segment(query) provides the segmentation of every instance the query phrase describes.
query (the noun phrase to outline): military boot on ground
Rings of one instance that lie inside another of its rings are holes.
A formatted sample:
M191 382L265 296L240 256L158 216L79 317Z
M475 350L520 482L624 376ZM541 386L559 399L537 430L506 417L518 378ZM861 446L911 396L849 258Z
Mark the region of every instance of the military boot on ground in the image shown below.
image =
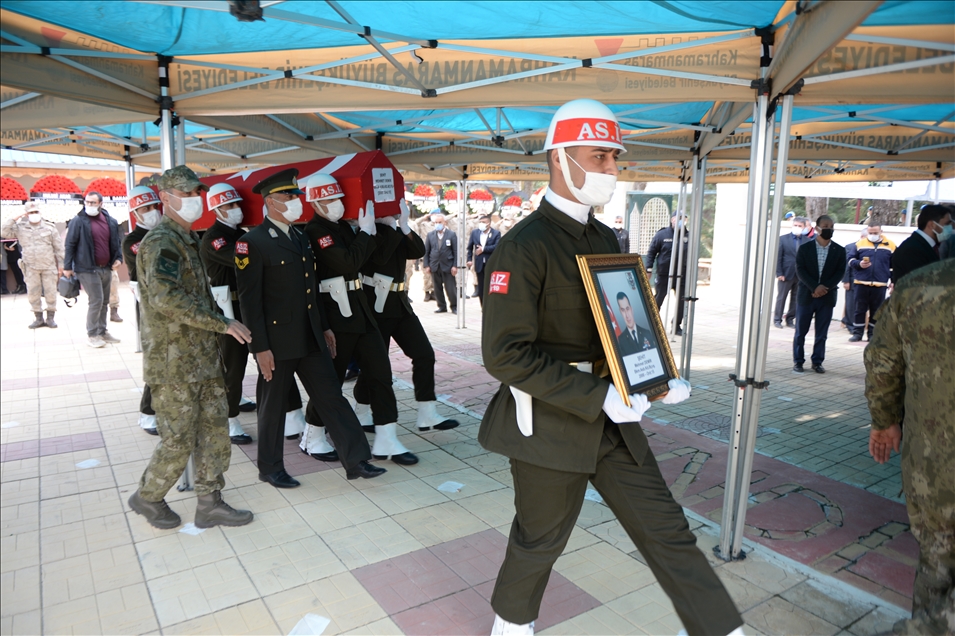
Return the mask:
M55 312L48 310L46 313L46 319L45 323L47 327L52 328L57 328L58 326L54 320Z
M209 528L219 525L232 527L245 525L251 522L254 517L251 511L234 509L222 500L220 490L215 492L197 497L197 505L194 524L199 528Z
M129 498L128 503L133 511L145 517L148 522L153 526L160 529L170 529L180 526L181 520L178 514L171 510L164 500L155 503L144 500L140 495L139 489Z
M35 321L28 326L29 329L35 329L46 326L46 324L43 318L43 312L35 312Z
M118 308L110 308L110 321L113 322L122 323L123 319L119 316L118 312Z

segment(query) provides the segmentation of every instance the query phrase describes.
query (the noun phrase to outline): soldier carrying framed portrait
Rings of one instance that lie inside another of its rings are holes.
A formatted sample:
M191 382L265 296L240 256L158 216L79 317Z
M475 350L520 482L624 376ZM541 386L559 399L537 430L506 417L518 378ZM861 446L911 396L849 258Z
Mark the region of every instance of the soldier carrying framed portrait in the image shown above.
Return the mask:
M630 395L643 392L652 402L662 398L668 393L668 382L679 375L641 258L638 254L624 255L578 255L577 260L614 384L626 404L630 407Z

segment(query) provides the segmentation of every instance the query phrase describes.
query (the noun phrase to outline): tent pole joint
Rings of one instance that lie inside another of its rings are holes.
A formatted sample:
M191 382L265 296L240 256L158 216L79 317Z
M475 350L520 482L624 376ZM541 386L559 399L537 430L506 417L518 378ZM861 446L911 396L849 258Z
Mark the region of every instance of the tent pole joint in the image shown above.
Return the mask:
M753 79L750 85L752 89L756 90L758 95L770 95L772 91L772 78L765 78Z

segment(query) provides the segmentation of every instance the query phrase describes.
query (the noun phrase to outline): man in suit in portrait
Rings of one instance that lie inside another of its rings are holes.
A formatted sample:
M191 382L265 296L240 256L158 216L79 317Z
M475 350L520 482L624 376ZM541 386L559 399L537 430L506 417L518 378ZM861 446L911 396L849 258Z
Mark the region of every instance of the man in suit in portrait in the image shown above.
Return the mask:
M477 295L483 308L484 267L497 245L502 233L490 226L490 217L485 215L480 217L478 227L471 232L467 248L467 264L469 268L473 265L477 280Z
M625 328L618 337L618 346L622 357L657 347L651 330L636 324L633 314L633 309L628 295L621 291L616 296L619 309L624 319Z
M457 238L455 233L446 227L444 214L436 213L431 216L435 228L427 236L425 243L425 253L423 261L425 271L430 273L434 281L434 293L438 306L436 313L446 313L449 300L452 312L456 314L457 306L457 289L456 285L457 267Z
M917 219L917 230L901 243L893 253L891 260L893 282L897 282L907 274L915 270L940 260L939 251L939 245L952 234L952 217L951 210L943 205L933 204L923 206Z
M793 343L794 373L802 373L805 360L804 346L810 323L815 317L815 339L811 358L812 370L820 374L827 372L822 365L825 357L825 345L838 293L838 288L846 269L846 251L844 247L832 241L834 223L831 217L824 215L818 218L816 224L817 231L815 239L802 245L797 251L796 264L796 273L799 283L797 294L796 321L796 332Z

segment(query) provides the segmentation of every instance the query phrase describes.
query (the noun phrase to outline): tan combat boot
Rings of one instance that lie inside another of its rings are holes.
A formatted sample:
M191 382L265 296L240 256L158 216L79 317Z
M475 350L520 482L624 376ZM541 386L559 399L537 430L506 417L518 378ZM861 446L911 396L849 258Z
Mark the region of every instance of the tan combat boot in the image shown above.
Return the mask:
M209 494L197 496L197 505L194 524L200 528L209 528L219 525L235 527L249 524L253 519L253 512L245 510L235 510L222 500L220 490Z
M55 311L48 310L46 313L46 319L45 323L47 327L52 328L57 328L57 325L54 320Z
M35 312L35 321L28 326L29 329L35 329L46 326L46 324L44 321L42 312Z

